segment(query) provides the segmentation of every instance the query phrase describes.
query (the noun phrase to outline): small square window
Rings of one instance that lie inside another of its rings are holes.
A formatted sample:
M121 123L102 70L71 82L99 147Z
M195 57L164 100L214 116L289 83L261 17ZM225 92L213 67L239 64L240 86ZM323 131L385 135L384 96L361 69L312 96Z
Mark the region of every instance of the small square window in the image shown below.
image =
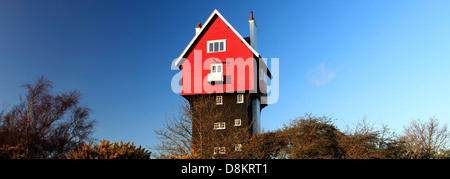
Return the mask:
M244 103L244 98L243 94L238 94L237 97L237 103Z
M225 126L225 122L216 122L218 123L214 123L214 130L216 130L225 129L226 127Z
M216 105L222 105L223 103L223 96L216 96Z
M224 147L220 147L219 152L219 154L225 154L226 152L226 148Z
M226 148L224 147L214 147L214 154L225 154L226 152Z
M241 126L241 119L235 119L235 126Z
M235 151L242 151L242 144L236 144L235 147Z

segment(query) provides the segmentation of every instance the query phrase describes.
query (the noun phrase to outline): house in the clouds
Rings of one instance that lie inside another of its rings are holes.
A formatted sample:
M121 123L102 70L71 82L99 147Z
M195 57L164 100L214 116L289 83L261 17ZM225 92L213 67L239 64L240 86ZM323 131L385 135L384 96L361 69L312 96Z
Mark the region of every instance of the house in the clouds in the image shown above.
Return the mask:
M203 25L199 23L195 29L195 35L176 61L174 62L177 67L181 69L182 76L181 85L181 95L190 102L194 99L201 95L210 95L214 97L216 105L231 108L233 112L227 115L227 117L220 121L211 121L215 125L209 130L226 131L231 128L246 126L250 128L250 134L258 133L260 129L260 118L261 110L267 106L267 79L272 78L270 72L257 50L257 26L252 12L250 12L249 26L250 32L249 37L242 37L224 17L215 9ZM214 153L227 153L224 151L230 151L239 150L239 143L235 149L226 149L220 146L214 148Z

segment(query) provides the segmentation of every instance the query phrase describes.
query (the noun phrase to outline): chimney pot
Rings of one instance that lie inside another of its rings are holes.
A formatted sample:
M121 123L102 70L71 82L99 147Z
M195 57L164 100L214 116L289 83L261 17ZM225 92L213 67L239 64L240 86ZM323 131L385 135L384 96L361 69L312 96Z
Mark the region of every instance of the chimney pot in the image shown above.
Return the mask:
M196 29L195 27L195 31L196 35L199 33L202 26L201 23L198 23Z
M257 50L257 36L256 29L257 27L255 21L253 17L253 13L251 10L250 15L249 25L250 29L249 27L250 33L250 44L253 48L253 49Z

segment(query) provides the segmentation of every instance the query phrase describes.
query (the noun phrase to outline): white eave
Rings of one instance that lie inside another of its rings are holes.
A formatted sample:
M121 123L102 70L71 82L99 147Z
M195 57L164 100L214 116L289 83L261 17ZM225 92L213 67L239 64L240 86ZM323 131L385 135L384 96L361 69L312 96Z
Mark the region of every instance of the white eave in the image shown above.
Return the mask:
M197 33L187 46L179 57L174 63L175 63L175 66L180 67L184 61L185 60L184 56L191 47L198 37L202 34L204 29L208 26L211 20L214 16L214 15L218 15L226 24L240 39L252 52L255 56L260 58L260 57L259 53L255 50L253 48L233 27L229 23L218 11L216 8L201 28L199 32L200 33Z

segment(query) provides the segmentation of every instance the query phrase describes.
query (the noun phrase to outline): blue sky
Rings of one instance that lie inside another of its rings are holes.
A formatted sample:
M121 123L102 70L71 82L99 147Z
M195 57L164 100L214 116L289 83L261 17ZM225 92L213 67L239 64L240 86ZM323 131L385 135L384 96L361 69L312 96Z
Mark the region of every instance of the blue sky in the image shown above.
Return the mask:
M265 108L261 115L262 129L273 130L280 128L291 119L309 113L328 116L336 119L335 124L342 129L365 117L371 122L388 124L397 133L401 133L402 127L414 119L425 120L434 116L444 123L450 124L450 1L381 0L377 1L366 0L274 1L128 1L106 0L48 1L0 0L0 105L5 106L17 104L19 95L24 93L21 84L34 82L41 74L53 81L55 93L78 88L83 95L82 103L93 109L92 118L98 121L94 138L115 141L134 141L136 145L151 146L158 142L153 130L162 128L165 116L176 110L181 99L179 95L172 92L170 84L172 77L178 72L170 70L170 63L179 56L194 35L196 24L200 22L204 23L214 9L218 10L243 37L249 36L248 27L249 12L253 11L258 27L258 51L263 57L280 59L280 96L278 102Z

